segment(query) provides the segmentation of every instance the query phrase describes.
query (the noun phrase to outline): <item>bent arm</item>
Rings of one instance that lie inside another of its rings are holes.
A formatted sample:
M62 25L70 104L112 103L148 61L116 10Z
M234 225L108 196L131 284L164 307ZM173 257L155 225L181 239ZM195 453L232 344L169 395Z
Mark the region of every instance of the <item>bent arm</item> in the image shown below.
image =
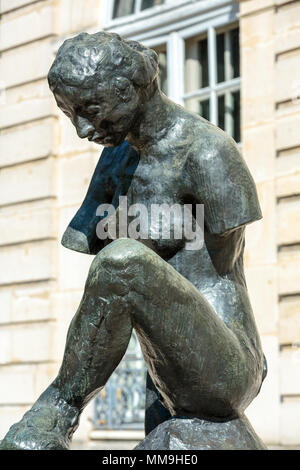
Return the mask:
M97 237L96 230L97 225L100 220L100 216L96 215L97 209L100 204L114 204L114 195L117 191L121 193L126 193L131 182L131 179L138 163L138 155L132 147L127 142L123 142L120 146L112 148L106 148L103 150L93 175L85 198L81 206L71 221L64 234L62 240L62 245L72 250L88 254L97 254L104 246L103 240L101 240Z

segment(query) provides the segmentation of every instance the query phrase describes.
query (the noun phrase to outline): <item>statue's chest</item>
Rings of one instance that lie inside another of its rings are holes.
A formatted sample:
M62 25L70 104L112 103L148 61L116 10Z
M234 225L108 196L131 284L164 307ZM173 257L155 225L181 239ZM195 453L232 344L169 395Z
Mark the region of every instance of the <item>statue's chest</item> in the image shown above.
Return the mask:
M182 182L180 172L170 163L156 163L154 164L140 164L137 168L127 193L128 201L129 204L135 204L140 203L145 205L148 207L154 204L172 204L180 202L180 190Z

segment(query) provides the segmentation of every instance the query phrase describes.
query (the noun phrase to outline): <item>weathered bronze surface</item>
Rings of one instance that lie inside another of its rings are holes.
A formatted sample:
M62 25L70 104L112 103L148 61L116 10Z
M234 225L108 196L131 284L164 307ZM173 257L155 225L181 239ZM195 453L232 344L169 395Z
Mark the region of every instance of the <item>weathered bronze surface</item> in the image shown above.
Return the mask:
M1 449L67 449L84 407L103 387L125 354L133 327L138 336L148 371L146 421L146 434L162 423L154 432L174 426L190 440L195 431L203 442L198 448L213 447L234 448L238 435L243 449L254 445L242 434L250 431L244 424L243 412L258 393L266 373L266 365L247 292L243 268L244 235L246 224L262 218L254 182L235 142L220 129L171 101L158 89L158 63L156 53L136 42L124 40L117 35L102 32L91 35L84 33L63 43L49 73L49 84L59 107L71 119L79 136L105 146L91 182L85 201L65 232L62 243L69 249L96 255L91 265L82 300L69 328L64 357L58 376L19 423L12 426L1 445ZM128 197L128 205L142 203L150 210L152 204L205 204L205 244L201 250L186 250L185 238L155 239L150 234L147 240L127 238L100 240L95 230L100 218L95 212L100 203L111 203L117 211L121 195ZM140 448L157 448L148 436ZM237 434L233 423L239 423Z

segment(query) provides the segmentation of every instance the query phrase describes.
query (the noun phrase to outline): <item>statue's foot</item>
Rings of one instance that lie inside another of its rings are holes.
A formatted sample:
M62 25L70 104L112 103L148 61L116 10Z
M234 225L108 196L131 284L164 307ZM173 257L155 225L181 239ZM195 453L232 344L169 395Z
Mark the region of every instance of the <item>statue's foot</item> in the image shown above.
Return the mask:
M40 398L32 408L23 417L21 421L12 426L0 444L0 450L68 450L72 436L78 425L78 411L71 407L61 400L52 401L53 393L48 389ZM44 400L47 396L48 400Z

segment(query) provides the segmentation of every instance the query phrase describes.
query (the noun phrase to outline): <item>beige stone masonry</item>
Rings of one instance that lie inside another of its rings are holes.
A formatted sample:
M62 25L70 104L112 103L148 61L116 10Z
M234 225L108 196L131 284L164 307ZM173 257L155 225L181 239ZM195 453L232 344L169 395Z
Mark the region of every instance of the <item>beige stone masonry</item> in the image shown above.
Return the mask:
M279 253L278 259L279 263L279 278L278 276L279 282L279 295L283 295L299 293L300 289L300 272L299 268L300 258L300 249L297 245L282 249Z
M30 101L26 101L8 106L2 106L0 117L0 127L2 129L18 125L28 122L37 120L47 118L51 116L56 116L56 108L54 101L52 97L44 97L46 98L41 98Z
M55 15L56 15L55 5L58 5L54 0L35 3L25 9L19 10L13 15L4 15L0 24L0 50L3 51L20 45L29 42L48 37L56 33Z
M278 207L278 244L281 245L295 244L300 243L300 197L295 198L289 198L282 200ZM297 179L298 186L295 181L294 190L300 192L300 172ZM288 186L288 180L287 182L287 188ZM293 187L290 188L293 190ZM290 184L292 185L292 181Z
M279 339L281 344L291 344L300 342L300 295L292 296L283 297L279 303Z
M300 395L300 341L297 347L296 343L292 348L287 348L281 352L280 357L280 391L281 395Z
M56 197L55 167L56 163L54 158L47 158L45 159L39 160L22 164L17 166L3 168L0 173L0 206L9 204L18 203L28 200L35 200L43 198Z
M57 216L52 207L54 201L45 199L47 200L37 201L4 207L0 208L0 246L9 245L22 242L47 239L56 237L57 229Z
M54 59L54 50L52 42L47 39L38 41L4 52L1 57L0 66L1 85L7 88L46 77L50 67Z
M56 120L52 117L23 125L19 127L0 131L0 153L1 157L0 162L0 167L3 167L38 159L56 154L58 145L58 129Z
M25 6L29 4L37 3L41 3L45 1L43 0L1 0L1 4L0 13L6 13L12 10L20 8Z
M24 244L0 247L0 266L5 266L5 270L0 270L0 285L4 285L16 283L39 281L40 280L47 280L55 278L56 274L55 254L57 249L57 245L56 241L41 241L37 242L25 243Z

